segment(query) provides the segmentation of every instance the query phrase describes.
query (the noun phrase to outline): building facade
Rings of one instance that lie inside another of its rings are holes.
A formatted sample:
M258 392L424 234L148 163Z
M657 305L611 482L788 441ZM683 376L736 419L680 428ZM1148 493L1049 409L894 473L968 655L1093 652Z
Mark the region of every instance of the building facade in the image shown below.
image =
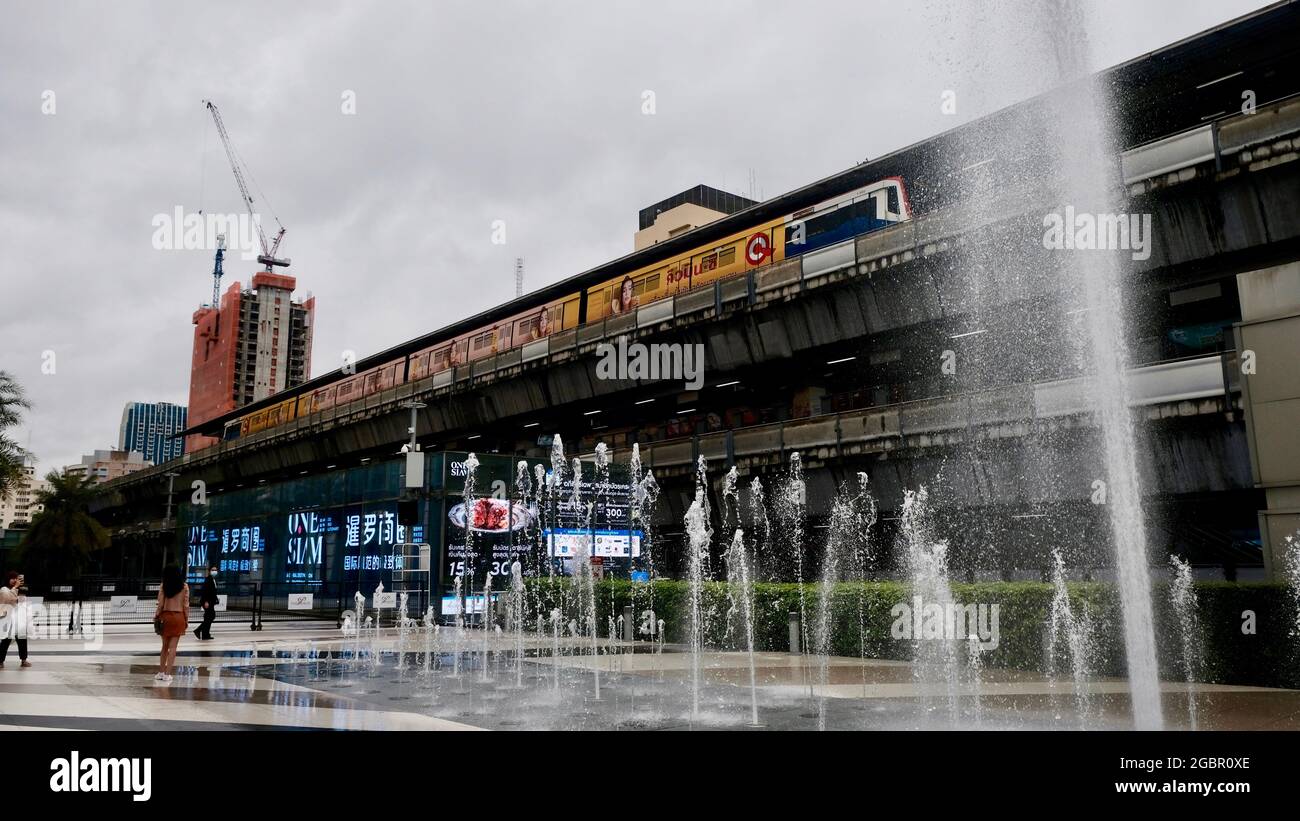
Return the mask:
M148 461L159 464L181 456L184 451L184 441L173 436L186 428L187 420L187 407L165 402L152 403L130 402L124 408L119 432L118 449L127 452L138 452Z
M701 184L640 210L639 215L639 229L634 236L634 250L638 251L756 204L753 200Z
M311 342L315 299L294 300L295 277L261 272L254 275L251 289L243 289L237 281L223 295L219 307L204 306L193 314L194 334L188 413L189 425L202 422L306 381L310 375ZM185 441L185 449L192 451L215 443L214 437L192 436Z
M36 495L49 487L49 483L37 476L35 465L29 464L23 467L22 474L13 490L7 495L0 499L0 530L28 526L35 515L43 510L43 506L36 502Z
M141 453L119 450L97 450L83 457L81 463L67 466L64 473L93 477L96 483L103 483L152 466L153 462L146 460Z

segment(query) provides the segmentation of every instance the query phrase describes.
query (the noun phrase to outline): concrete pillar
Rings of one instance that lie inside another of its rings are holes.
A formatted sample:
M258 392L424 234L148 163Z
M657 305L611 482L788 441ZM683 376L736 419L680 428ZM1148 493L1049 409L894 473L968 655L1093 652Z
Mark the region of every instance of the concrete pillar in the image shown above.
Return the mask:
M1258 514L1266 570L1271 581L1284 579L1284 538L1300 529L1300 371L1295 354L1300 350L1300 261L1236 275L1243 320L1233 327L1238 353L1245 421L1254 485L1264 490L1267 507Z

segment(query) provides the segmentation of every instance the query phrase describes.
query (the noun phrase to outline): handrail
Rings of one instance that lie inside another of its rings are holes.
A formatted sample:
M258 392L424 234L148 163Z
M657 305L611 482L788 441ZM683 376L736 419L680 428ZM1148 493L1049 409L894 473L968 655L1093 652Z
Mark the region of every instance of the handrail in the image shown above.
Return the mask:
M1013 391L1055 386L1064 387L1083 384L1088 377L1081 376L1042 382L1019 382L973 393L957 394L940 394L935 396L845 411L821 413L799 418L719 431L638 443L652 453L644 454L653 460L652 450L657 447L697 442L703 436L757 432L770 429L781 436L781 451L785 452L785 433L788 427L825 423L834 420L837 430L837 440L841 433L844 420L870 414L899 414L926 406L937 406L942 402L965 405L969 420L971 405L981 397L1001 397ZM1130 378L1141 374L1184 364L1208 364L1213 361L1217 367L1236 351L1231 350L1209 355L1182 357L1128 369ZM1177 400L1157 398L1132 402L1131 407L1137 407ZM1225 390L1221 385L1217 390L1209 389L1197 392L1198 396L1224 395ZM898 436L907 435L900 427Z

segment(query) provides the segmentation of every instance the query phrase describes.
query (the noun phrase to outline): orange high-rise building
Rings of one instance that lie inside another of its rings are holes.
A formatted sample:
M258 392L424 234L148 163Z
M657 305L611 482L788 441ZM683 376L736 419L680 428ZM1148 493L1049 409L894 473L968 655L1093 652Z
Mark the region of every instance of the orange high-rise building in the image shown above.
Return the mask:
M187 423L193 426L306 381L310 376L311 339L314 316L314 296L298 302L291 297L297 281L291 276L261 272L254 275L251 289L241 289L240 283L234 282L221 298L220 306L205 306L193 313L194 337ZM216 443L216 438L194 435L186 439L187 453Z

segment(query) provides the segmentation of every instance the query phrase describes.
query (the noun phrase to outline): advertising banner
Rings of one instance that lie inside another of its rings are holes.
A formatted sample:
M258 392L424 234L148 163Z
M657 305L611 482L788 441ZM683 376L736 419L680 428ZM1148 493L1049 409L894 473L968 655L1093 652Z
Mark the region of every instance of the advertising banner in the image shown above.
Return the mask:
M530 558L535 551L538 516L536 505L518 497L515 486L518 460L509 457L490 455L480 456L472 498L465 498L466 454L446 454L445 500L443 521L445 537L440 573L444 597L452 598L456 579L461 578L465 596L481 595L489 577L495 591L509 588L512 563L517 560L525 567L536 563ZM527 460L531 478L534 465L542 463L538 460ZM475 610L472 603L465 608L469 612L479 612L481 604ZM444 600L443 613L450 613Z
M492 455L480 455L472 497L465 498L466 454L445 455L443 485L446 491L442 524L445 535L439 568L443 615L459 612L454 593L456 579L462 580L462 597L477 597L464 606L469 614L482 609L482 596L489 577L493 593L509 590L512 563L519 561L524 576L574 573L573 558L582 552L601 564L599 573L627 578L642 554L642 531L632 528L630 514L631 490L626 465L611 465L609 478L597 484L594 466L585 462L577 506L573 501L574 485L572 476L563 477L553 495L539 502L535 495L521 499L516 486L519 459ZM549 476L550 461L525 459L531 484L536 481L534 467L541 464Z

